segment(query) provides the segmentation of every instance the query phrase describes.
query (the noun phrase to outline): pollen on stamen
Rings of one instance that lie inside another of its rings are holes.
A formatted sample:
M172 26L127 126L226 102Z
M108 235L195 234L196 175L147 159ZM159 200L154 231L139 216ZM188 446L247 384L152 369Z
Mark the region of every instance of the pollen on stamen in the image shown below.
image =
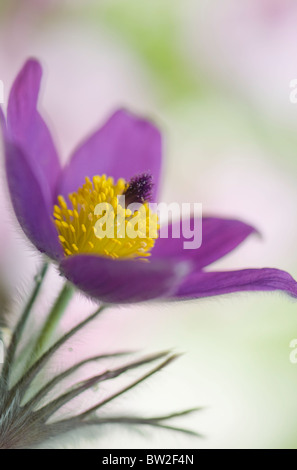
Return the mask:
M62 196L58 196L58 201L54 208L53 212L58 235L66 256L81 254L94 254L115 259L122 258L134 258L147 259L158 235L158 219L157 214L152 213L148 204L152 187L151 175L145 174L132 178L128 183L123 179L119 179L115 184L112 178L107 178L106 175L94 176L92 180L86 177L85 184L74 193L70 194L68 203ZM141 202L143 206L140 211L133 213L127 207L127 197L129 202ZM132 238L127 235L127 227L134 228L136 236ZM121 206L118 197L124 195L126 200L125 207ZM103 203L107 206L103 210L96 212L96 206ZM102 236L102 230L106 230L107 235Z
M124 192L126 207L132 203L140 203L142 204L150 201L153 187L152 176L148 173L144 173L133 177L129 182Z

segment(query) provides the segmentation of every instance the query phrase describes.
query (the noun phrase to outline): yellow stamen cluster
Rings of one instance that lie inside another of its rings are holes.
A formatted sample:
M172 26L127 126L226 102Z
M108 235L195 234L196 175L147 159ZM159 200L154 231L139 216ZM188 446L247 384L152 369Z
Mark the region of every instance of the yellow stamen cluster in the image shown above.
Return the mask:
M69 207L62 196L58 196L58 204L54 206L54 212L55 224L58 231L58 235L66 256L81 254L93 254L115 258L144 258L148 257L158 235L158 216L151 211L147 203L143 204L137 211L132 211L128 208L122 207L118 198L127 189L128 185L125 180L119 179L115 185L113 179L104 176L94 176L92 181L87 177L83 186L75 193L69 195Z

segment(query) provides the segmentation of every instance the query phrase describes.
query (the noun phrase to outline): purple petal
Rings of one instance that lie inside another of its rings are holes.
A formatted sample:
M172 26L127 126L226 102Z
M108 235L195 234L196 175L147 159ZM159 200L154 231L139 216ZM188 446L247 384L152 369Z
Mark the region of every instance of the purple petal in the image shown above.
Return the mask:
M230 293L245 291L283 291L292 296L297 298L297 282L286 272L277 269L269 268L261 269L248 269L225 272L195 272L188 275L179 287L173 297L183 299L208 297Z
M169 258L191 260L194 262L197 269L201 269L206 266L221 258L225 255L232 251L251 234L256 232L253 227L237 220L206 217L202 218L202 244L200 248L194 249L184 249L184 242L188 240L182 234L182 225L185 221L178 222L169 227L168 234L170 238L158 238L152 251L152 258ZM175 232L174 226L180 225L180 232L181 236L178 238L171 237ZM191 219L191 227L193 227L193 219Z
M115 260L96 256L84 255L76 255L62 260L61 265L61 270L67 279L88 295L101 301L109 303L129 303L140 302L170 296L174 291L181 281L181 278L188 272L188 268L185 263L162 262L158 260L154 262L150 262L131 260Z
M95 175L100 175L105 174L112 177L116 180L124 177L127 181L135 175L148 172L152 174L154 187L152 197L155 198L157 193L159 183L161 166L161 137L159 131L154 125L147 121L139 118L124 110L119 110L113 114L104 126L82 143L74 153L68 165L64 170L58 192L66 198L70 192L75 192L84 183L87 176L91 178Z
M52 211L52 196L48 188L40 186L38 169L33 170L31 166L27 161L25 156L19 148L7 140L5 140L5 146L6 168L8 184L13 205L17 218L26 235L37 248L37 249L55 259L61 258L63 254L56 230L50 215Z
M57 153L50 133L43 119L37 110L37 103L40 86L42 71L40 64L36 60L30 59L25 64L16 79L11 90L8 103L7 118L9 138L25 153L29 164L39 168L40 178L40 184L48 186L53 195L56 183L61 170Z

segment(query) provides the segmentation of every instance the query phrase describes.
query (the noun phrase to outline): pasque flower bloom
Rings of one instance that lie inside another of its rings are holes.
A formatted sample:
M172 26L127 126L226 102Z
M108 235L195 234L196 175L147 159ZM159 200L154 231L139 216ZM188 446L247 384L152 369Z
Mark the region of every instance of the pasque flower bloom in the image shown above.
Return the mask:
M107 246L97 241L94 245L89 230L93 224L94 204L103 200L111 201L114 196L124 192L147 174L151 174L153 186L149 188L153 202L157 198L160 180L162 150L160 133L153 124L124 110L116 111L103 127L86 139L74 152L68 164L62 169L51 134L37 107L37 103L42 72L40 64L32 59L27 61L14 82L8 102L7 117L1 111L1 121L4 141L7 178L12 201L17 218L25 233L38 250L57 262L60 270L69 281L90 296L108 303L136 302L159 298L172 299L198 298L240 291L269 291L282 290L297 298L297 284L289 274L283 271L269 268L216 272L205 271L206 267L234 249L255 230L241 221L210 217L203 218L203 244L198 250L183 250L183 237L151 240L146 239L143 253L150 254L147 262L143 262L138 242L134 247L121 239ZM151 184L147 176L146 184Z

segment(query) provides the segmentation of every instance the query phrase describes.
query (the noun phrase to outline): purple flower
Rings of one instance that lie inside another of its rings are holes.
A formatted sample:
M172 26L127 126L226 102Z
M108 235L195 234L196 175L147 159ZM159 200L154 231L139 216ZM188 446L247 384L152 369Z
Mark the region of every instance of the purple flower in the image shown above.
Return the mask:
M37 102L42 72L40 64L35 60L28 60L14 82L9 99L6 119L1 111L1 119L5 149L5 159L8 184L15 213L25 233L38 250L56 261L60 270L69 281L90 296L108 303L136 302L159 298L172 299L198 298L242 291L268 291L281 290L297 298L297 284L288 273L275 269L248 269L226 272L215 272L205 271L206 267L233 250L256 230L241 221L209 217L203 219L203 244L198 250L183 249L184 238L160 238L156 240L147 238L143 256L151 254L148 262L141 260L139 240L129 245L121 240L103 249L98 240L91 237L88 227L90 213L94 211L93 202L105 191L105 198L126 191L130 199L140 200L149 194L154 202L158 194L161 166L161 136L155 125L124 110L116 111L103 127L87 138L74 152L68 164L62 169L51 134L37 108ZM152 175L153 187L149 178L148 174ZM106 179L102 174L114 179Z

